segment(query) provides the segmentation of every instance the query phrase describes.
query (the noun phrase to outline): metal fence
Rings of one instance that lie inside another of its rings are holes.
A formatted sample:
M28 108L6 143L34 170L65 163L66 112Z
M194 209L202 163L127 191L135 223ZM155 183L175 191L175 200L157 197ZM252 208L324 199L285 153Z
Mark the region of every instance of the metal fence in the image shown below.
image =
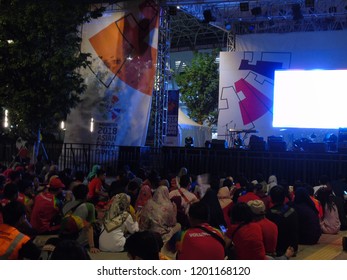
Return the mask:
M156 148L152 147L104 146L90 144L58 143L44 143L50 161L58 165L60 169L68 168L89 172L94 164L102 165L109 175L115 175L118 169L127 164L135 173L139 168L154 169L166 178L171 174L176 174L183 165L193 174L209 173L222 176L227 175L235 176L239 174L243 174L250 178L255 178L257 173L262 173L265 177L274 174L280 179L285 179L292 184L296 180L302 180L311 184L316 184L322 173L336 179L340 174L347 174L347 153L314 153L285 151L287 152L254 151L238 149L218 149L198 148L168 147ZM8 165L13 162L17 154L16 145L0 143L0 162Z
M160 149L149 147L135 147L107 145L107 146L91 144L67 143L45 143L39 151L39 155L44 158L46 152L48 157L48 161L59 166L60 169L69 168L73 170L80 170L85 172L89 172L94 164L102 165L103 167L109 175L115 175L118 169L122 167L126 164L130 166L134 171L141 167L149 169L159 169L160 160L158 158L160 155ZM0 143L0 162L8 166L9 166L17 161L18 151L15 144L4 143ZM27 147L30 154L33 150L33 147L29 145Z

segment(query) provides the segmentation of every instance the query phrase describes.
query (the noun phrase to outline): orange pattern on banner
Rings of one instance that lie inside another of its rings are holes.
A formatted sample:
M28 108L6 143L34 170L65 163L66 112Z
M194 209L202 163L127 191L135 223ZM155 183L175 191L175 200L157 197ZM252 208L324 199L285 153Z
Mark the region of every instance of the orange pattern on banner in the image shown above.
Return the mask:
M155 67L157 59L157 49L153 48L147 43L151 32L158 26L158 15L156 10L152 8L152 13L150 16L147 8L145 9L147 18L141 19L139 22L130 14L122 18L111 24L90 38L89 40L99 57L110 70L120 79L133 88L147 95L152 95L153 85L156 71Z
M130 53L132 48L122 37L119 33L118 28L124 28L124 21L119 21L118 26L114 23L108 26L98 33L89 39L89 40L99 57L111 71L116 75L124 63L126 58L126 53ZM116 47L121 46L123 47Z

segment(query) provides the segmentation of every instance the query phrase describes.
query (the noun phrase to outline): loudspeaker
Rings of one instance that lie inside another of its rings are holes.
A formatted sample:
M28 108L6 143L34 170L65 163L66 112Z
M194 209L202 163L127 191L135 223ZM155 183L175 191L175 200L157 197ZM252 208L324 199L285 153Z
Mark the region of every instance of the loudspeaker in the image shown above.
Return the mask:
M295 20L299 20L303 18L303 16L301 10L300 4L292 4L292 9L293 19Z
M226 149L227 147L227 142L226 140L212 139L211 144L211 149Z
M265 151L266 149L266 142L264 141L260 141L262 142L255 142L251 143L251 141L249 145L249 150L254 151Z
M328 10L329 12L330 13L336 13L337 11L337 7L335 6L331 6L331 8L330 6Z
M257 16L261 15L262 12L261 7L255 7L251 9L251 11L252 15Z
M249 144L250 143L257 143L262 142L265 140L263 139L265 138L261 137L255 135L251 135L250 138Z
M314 143L307 143L306 150L304 151L315 153L323 153L327 152L328 148L327 143L316 143L312 142Z
M185 147L187 148L194 147L194 139L191 137L189 136L185 138Z
M239 7L240 7L240 11L242 12L249 11L249 2L240 2Z
M169 11L168 9L169 15L174 16L178 15L177 14L177 7L175 6L169 6Z
M212 21L212 22L216 20L215 17L212 16L212 14L211 10L204 10L203 13L204 21L202 22L207 23L208 23Z
M255 135L251 135L250 137L249 146L249 150L254 151L265 151L266 149L266 143L263 138L264 137L259 137Z
M305 7L308 8L314 8L315 2L314 0L305 0Z
M341 152L347 152L347 128L339 128L338 135L338 151Z
M347 237L345 236L343 236L342 239L342 245L343 251L347 251Z
M339 128L338 135L338 142L347 142L347 128Z
M287 151L287 145L285 141L281 141L275 142L277 141L271 142L272 141L268 142L268 150L272 152L283 152Z
M284 140L283 141L283 136L268 136L267 140L269 144L269 142L283 142Z

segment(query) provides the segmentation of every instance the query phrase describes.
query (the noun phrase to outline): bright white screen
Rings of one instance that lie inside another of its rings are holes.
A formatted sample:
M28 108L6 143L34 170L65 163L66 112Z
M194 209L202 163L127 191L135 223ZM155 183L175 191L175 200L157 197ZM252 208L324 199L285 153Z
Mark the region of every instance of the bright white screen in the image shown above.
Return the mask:
M347 70L287 70L285 71L275 71L274 90L273 117L273 127L304 128L323 128L336 129L342 127L347 127Z

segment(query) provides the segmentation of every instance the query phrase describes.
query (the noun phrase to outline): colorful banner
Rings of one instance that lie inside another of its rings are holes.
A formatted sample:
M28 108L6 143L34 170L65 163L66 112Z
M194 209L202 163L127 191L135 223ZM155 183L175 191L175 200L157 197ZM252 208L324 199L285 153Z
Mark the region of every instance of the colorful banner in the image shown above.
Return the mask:
M179 90L169 90L168 93L168 106L167 127L167 131L165 139L165 145L168 146L177 146L179 145L178 132L179 104Z
M82 97L82 102L69 115L66 122L65 143L83 143L96 144L98 149L105 150L105 146L111 147L120 146L141 146L145 145L151 105L151 101L156 69L158 36L159 8L155 1L147 0L125 2L125 12L105 12L103 16L84 25L82 29L82 51L91 54L91 66L82 72L88 89ZM92 118L94 126L91 130L91 122Z

